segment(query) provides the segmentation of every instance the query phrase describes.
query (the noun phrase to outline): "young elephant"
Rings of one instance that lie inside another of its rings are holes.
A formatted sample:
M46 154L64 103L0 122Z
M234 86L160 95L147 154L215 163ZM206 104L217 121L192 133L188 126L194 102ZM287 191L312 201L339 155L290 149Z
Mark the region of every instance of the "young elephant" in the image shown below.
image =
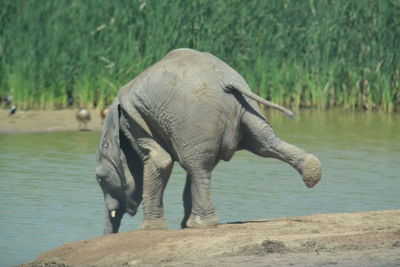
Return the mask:
M257 102L276 108L291 116L291 112L282 107L264 100L252 93L245 80L234 70L222 61L210 54L189 49L178 49L170 52L160 61L146 70L120 90L106 118L98 151L96 175L104 193L106 209L106 219L105 234L117 232L124 212L134 215L143 198L144 218L140 229L166 229L163 208L163 193L169 178L174 162L177 161L187 173L186 183L183 195L184 207L184 216L181 227L211 227L218 223L210 193L210 184L211 172L221 159L227 161L231 159L236 150L245 149L264 157L276 158L288 163L301 174L306 185L312 188L321 178L321 165L319 160L313 155L276 137L271 125L261 112Z

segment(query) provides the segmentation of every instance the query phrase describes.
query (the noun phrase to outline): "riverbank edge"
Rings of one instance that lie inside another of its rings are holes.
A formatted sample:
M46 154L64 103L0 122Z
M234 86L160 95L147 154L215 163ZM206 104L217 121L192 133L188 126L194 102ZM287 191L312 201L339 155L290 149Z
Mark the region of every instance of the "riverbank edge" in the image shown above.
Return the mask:
M91 119L86 125L80 124L76 117L78 109L45 110L38 110L18 111L13 115L9 115L7 110L0 109L0 134L29 133L43 133L50 132L73 131L101 131L102 127L102 119L100 114L100 110L94 109L89 109Z
M39 255L33 262L21 265L21 267L44 266L142 266L149 264L156 266L221 266L288 266L292 265L301 266L373 266L377 265L394 266L400 264L400 209L349 213L322 214L294 217L269 219L252 221L241 221L221 224L214 228L206 229L190 229L155 231L131 231L67 244Z
M7 110L3 109L0 109L0 134L31 133L43 133L69 131L82 131L80 130L100 132L102 129L102 120L99 109L88 109L91 115L91 119L86 126L79 123L76 117L78 109L41 110L18 110L15 114L10 116ZM367 112L353 111L338 109L332 109L323 111L316 109L302 109L294 111L298 115L296 120L300 120L301 115L305 117L314 112L318 113L322 112L328 114L342 113L351 117L355 115L357 116L366 115L361 117L368 119L368 115L375 114L375 112ZM268 109L270 110L264 110L266 116L272 121L287 119L283 114L277 111ZM400 117L400 113L394 113L376 112L376 114L380 114L382 119L387 119L387 116L398 120Z

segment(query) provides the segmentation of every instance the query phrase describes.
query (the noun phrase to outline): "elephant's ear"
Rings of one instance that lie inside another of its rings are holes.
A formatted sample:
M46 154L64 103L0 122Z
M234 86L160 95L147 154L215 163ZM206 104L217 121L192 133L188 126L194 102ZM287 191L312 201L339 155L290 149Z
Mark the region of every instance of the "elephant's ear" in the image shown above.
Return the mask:
M103 160L109 168L112 168L118 175L122 185L126 185L126 181L124 174L124 167L122 163L122 157L123 157L121 149L121 133L120 128L121 108L118 99L117 98L109 108L109 112L105 120L103 127L103 134L100 145L99 150L100 154L103 156Z
M106 117L103 126L102 135L99 144L97 152L96 172L96 176L99 181L101 180L108 181L107 183L114 185L118 184L122 184L125 179L120 177L123 175L120 158L121 154L120 148L119 111L119 103L116 99L109 108L109 112Z
M121 108L120 104L118 100L115 100L114 105L115 103L115 108L114 106L115 112L112 112L112 117L113 115L112 122L112 126L113 140L116 145L116 147L120 148L120 122L121 112Z
M117 98L109 108L109 112L106 117L104 121L101 138L99 143L98 152L98 160L103 160L110 161L115 160L116 153L118 152L117 149L120 145L119 128L119 103Z
M105 124L105 129L103 129L104 132L108 132L111 136L108 137L112 139L112 142L114 146L115 152L120 152L119 150L121 146L120 135L121 135L120 122L121 117L122 113L122 109L118 99L115 99L114 103L111 105L109 113L110 116L107 116Z
M120 180L126 195L126 204L127 212L132 215L136 214L137 207L137 203L141 201L142 194L143 174L143 166L142 161L138 155L133 148L132 144L129 139L126 135L127 132L126 125L128 122L127 118L127 114L123 107L118 103L117 108L118 120L118 125L115 125L115 132L119 132L115 134L115 138L118 138L119 165L119 172ZM132 202L134 200L137 202Z
M130 202L133 196L140 199L143 181L143 165L141 160L138 154L134 150L131 143L126 135L123 130L124 128L126 132L126 124L128 123L127 116L126 112L117 99L116 102L116 110L113 121L115 122L113 133L114 133L115 143L118 147L118 163L115 165L118 166L118 173L120 178L121 184L126 194L127 208L127 212L129 213ZM137 194L132 195L134 191ZM135 208L137 207L133 205Z
M116 147L115 145L116 153L117 153L116 158L118 158L118 161L116 165L118 169L118 172L121 182L123 188L126 189L127 185L127 181L125 175L127 166L123 163L126 162L126 161L124 153L122 150L121 134L121 130L120 123L121 125L122 108L117 98L115 102L116 106L116 112L114 112L113 116L115 116L113 120L114 123L113 128L113 132L114 136L113 137L115 141Z

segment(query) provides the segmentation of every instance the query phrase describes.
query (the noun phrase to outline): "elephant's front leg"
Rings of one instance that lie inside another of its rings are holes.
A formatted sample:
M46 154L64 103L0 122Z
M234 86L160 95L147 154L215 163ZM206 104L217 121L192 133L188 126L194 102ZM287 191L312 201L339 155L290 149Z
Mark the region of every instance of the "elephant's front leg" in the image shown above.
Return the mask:
M194 171L189 171L188 174L184 194L184 201L185 215L184 219L182 223L182 227L197 228L205 228L215 226L218 224L218 219L215 212L211 197L210 185L211 181L211 172L202 170L198 170Z
M163 229L167 229L164 217L163 198L163 193L172 170L173 162L169 154L153 141L150 141L151 144L143 151L149 151L144 160L143 189L143 195L144 217L140 229L144 230Z

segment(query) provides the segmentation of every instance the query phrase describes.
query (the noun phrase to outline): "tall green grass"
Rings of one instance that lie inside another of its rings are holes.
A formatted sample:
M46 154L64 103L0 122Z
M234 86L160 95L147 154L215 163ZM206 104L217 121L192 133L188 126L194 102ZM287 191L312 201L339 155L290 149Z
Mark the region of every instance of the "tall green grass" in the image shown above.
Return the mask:
M238 0L158 0L120 0L116 1L98 0L1 0L0 5L0 96L10 94L14 96L14 102L22 108L66 108L68 98L74 96L74 106L101 107L110 103L120 87L172 49L180 47L188 47L211 52L225 61L241 73L256 93L267 99L295 108L300 107L329 108L334 107L369 110L374 109L387 111L400 110L400 2L396 0L267 0L242 1Z

